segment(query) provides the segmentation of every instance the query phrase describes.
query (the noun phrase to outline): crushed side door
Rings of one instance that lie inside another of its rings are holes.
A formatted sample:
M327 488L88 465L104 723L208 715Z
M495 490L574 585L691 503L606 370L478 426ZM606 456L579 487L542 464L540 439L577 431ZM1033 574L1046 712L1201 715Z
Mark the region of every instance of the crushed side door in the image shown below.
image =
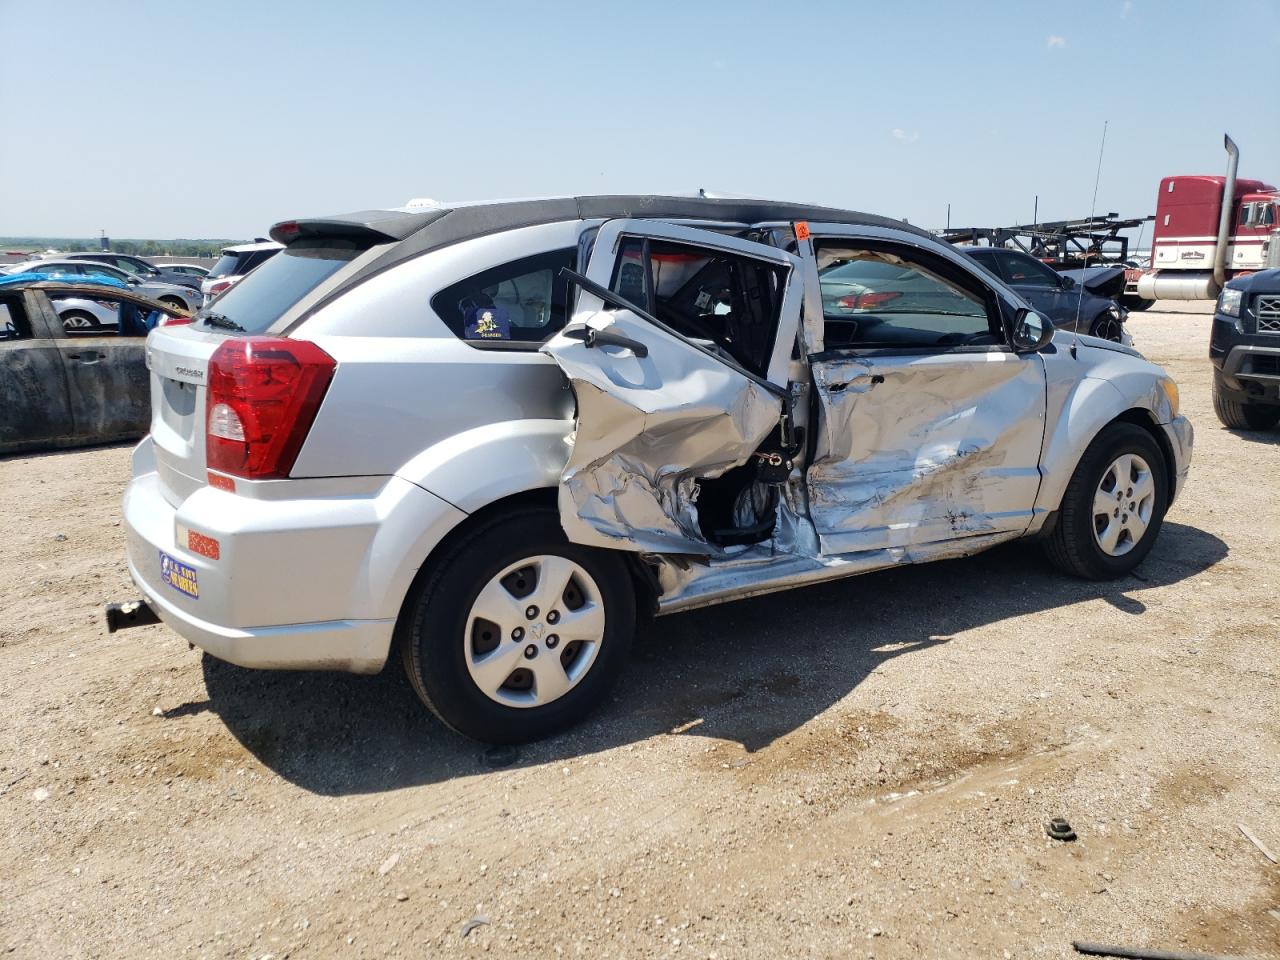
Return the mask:
M803 290L798 258L775 248L707 231L652 221L609 221L599 229L571 322L542 348L567 375L577 401L577 423L559 491L560 520L570 540L590 545L645 552L725 556L729 545L707 532L711 511L737 513L748 528L772 507L751 501L761 495L748 479L732 504L712 503L703 485L748 465L771 435L779 435L789 406L787 369L797 333ZM665 276L653 268L654 257L664 257ZM750 318L767 316L768 331ZM732 337L715 335L738 324ZM741 296L725 292L740 284Z
M867 263L918 267L923 272L864 276L859 301L872 304L841 316L843 288L823 297L827 325L838 334L843 325L873 331L878 319L917 315L922 323L948 320L941 301L942 285L963 279L976 303L982 290L988 335L940 335L934 344L888 346L828 338L823 353L809 357L820 418L814 434L813 457L807 468L810 515L824 555L887 550L907 561L932 556L951 541L966 541L974 549L1023 534L1032 519L1040 480L1040 454L1045 428L1046 376L1040 355L1014 353L1006 344L999 296L961 255L890 243L834 225L813 225L819 246L867 252ZM894 309L894 304L915 304L909 309ZM948 272L930 275L931 266Z

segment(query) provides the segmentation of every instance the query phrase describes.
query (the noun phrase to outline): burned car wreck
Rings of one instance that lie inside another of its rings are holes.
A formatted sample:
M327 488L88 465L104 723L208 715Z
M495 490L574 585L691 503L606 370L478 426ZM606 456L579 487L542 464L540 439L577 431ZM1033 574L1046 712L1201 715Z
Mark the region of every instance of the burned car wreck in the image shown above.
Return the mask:
M355 214L278 224L272 234L286 249L184 326L155 329L148 341L156 406L152 435L138 447L124 509L130 573L143 595L113 626L159 619L208 653L246 666L380 671L394 649L422 700L452 728L488 742L540 738L577 721L600 699L621 669L639 609L662 614L902 564L971 554L1016 537L1040 537L1052 562L1076 576L1099 579L1124 575L1145 557L1188 471L1192 439L1173 381L1129 346L1061 331L989 271L924 232L867 214L773 202L652 197L583 197Z
M147 433L151 417L149 381L145 360L144 340L150 326L164 318L184 320L190 315L179 307L148 298L104 277L91 280L50 277L38 273L0 277L0 454L131 440ZM82 322L81 317L94 317L95 323Z

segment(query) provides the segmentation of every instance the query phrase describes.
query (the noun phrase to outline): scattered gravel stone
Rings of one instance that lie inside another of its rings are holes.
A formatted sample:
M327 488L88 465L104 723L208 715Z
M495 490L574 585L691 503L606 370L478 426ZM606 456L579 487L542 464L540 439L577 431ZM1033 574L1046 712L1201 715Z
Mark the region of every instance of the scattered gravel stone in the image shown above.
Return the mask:
M400 857L399 853L393 853L378 867L378 875L385 876L398 864Z

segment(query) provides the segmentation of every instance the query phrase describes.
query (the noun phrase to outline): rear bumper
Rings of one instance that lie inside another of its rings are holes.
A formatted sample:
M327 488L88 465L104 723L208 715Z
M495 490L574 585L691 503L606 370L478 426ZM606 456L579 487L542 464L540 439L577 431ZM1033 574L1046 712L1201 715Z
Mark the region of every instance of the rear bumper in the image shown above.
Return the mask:
M390 477L372 493L302 497L295 499L257 499L209 488L200 488L176 508L164 498L158 473L146 469L148 457L134 457L140 467L126 491L123 506L129 573L149 605L172 630L214 656L242 666L275 669L324 669L368 673L380 671L387 657L399 609L419 567L437 543L465 514L409 482ZM162 563L185 567L182 591L162 577ZM203 549L198 555L188 547L198 540Z
M1170 498L1170 503L1177 499L1184 486L1189 473L1194 437L1194 430L1189 420L1184 416L1178 416L1162 426L1173 454L1175 479Z

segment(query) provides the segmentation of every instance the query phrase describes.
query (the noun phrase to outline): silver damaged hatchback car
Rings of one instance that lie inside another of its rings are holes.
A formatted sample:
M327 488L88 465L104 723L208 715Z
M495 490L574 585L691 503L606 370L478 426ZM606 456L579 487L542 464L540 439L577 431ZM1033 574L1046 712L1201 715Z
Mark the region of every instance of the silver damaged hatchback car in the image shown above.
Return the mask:
M1187 474L1193 436L1171 378L1128 346L1059 331L991 273L930 235L895 221L841 210L764 201L612 195L380 211L278 223L271 235L286 248L203 310L193 324L155 329L146 342L154 408L151 434L137 447L124 503L130 572L143 598L107 609L112 627L159 620L213 656L248 667L378 672L395 652L422 700L451 728L488 742L541 738L577 721L602 699L624 664L636 620L908 563L972 554L1017 537L1039 537L1051 562L1077 577L1121 577L1146 557ZM876 264L852 299L839 278L857 261Z

